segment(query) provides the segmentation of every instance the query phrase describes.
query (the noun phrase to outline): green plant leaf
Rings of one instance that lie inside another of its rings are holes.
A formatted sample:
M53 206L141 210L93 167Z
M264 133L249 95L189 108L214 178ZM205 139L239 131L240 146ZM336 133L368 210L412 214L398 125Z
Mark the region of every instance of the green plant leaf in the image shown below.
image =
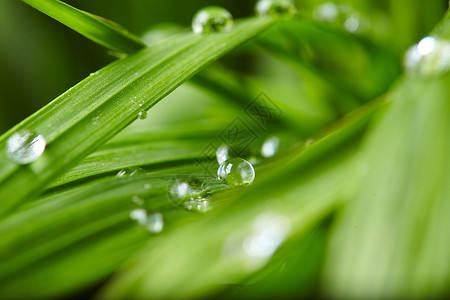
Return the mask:
M450 72L445 74L434 74L430 76L412 75L404 79L390 97L393 102L386 114L375 127L363 149L362 158L367 167L367 171L356 199L345 208L333 234L332 233L324 279L326 290L333 298L357 298L366 297L379 299L394 298L446 298L450 292L450 245L449 234L450 192L449 185L450 179L448 154L450 150L449 122L450 118ZM446 34L449 24L448 16L443 24L435 30L434 34Z
M351 175L354 170L354 161L348 158L358 144L371 116L380 106L379 102L360 110L333 131L299 154L292 160L276 160L263 166L257 174L267 174L230 205L197 221L171 231L159 239L157 244L150 243L144 251L120 272L103 293L102 298L107 299L114 297L119 299L140 298L169 298L188 297L195 298L204 297L214 293L221 283L230 283L242 280L265 265L272 253L252 256L242 248L243 243L272 222L287 222L288 226L277 224L288 231L280 233L285 238L304 233L334 210L337 205L348 198L356 178ZM196 237L199 232L203 233L201 241ZM177 247L180 241L183 241L183 247ZM278 186L275 191L272 186Z
M163 177L143 176L118 180L102 180L64 192L51 195L45 197L0 222L0 230L2 237L0 244L0 256L3 262L0 271L0 297L5 298L13 297L26 298L45 298L52 297L85 287L99 281L115 270L128 257L140 248L151 236L130 220L129 212L137 206L132 202L132 196L139 196L146 199L151 197L154 210L163 204L167 206L167 181ZM31 245L29 241L39 241ZM59 274L57 278L53 278L55 274ZM146 189L149 184L152 189ZM165 218L170 219L166 213Z
M107 48L120 53L132 53L141 49L146 46L140 39L127 31L117 24L109 20L75 8L58 0L21 0L38 10L46 14L95 42Z
M450 179L448 154L450 150L450 137L448 133L450 114L450 75L428 79L416 78L405 81L399 90L392 97L394 102L387 114L376 128L365 147L363 157L368 165L368 171L357 199L348 205L332 238L326 274L327 290L333 296L339 298L357 298L369 296L376 298L410 298L441 297L448 295L450 278L449 259L450 248L449 235L450 192L448 183Z
M48 143L47 149L39 160L29 165L19 166L8 159L5 152L0 153L0 198L5 200L0 208L0 215L7 213L19 205L23 200L35 195L47 184L136 119L140 111L147 110L185 81L210 63L239 45L257 35L273 23L276 19L266 18L253 18L236 24L234 29L230 32L200 36L192 33L184 33L166 40L162 43L141 51L122 60L115 62L84 80L39 111L16 126L0 138L0 148L6 147L6 141L9 136L21 129L33 130L43 135Z

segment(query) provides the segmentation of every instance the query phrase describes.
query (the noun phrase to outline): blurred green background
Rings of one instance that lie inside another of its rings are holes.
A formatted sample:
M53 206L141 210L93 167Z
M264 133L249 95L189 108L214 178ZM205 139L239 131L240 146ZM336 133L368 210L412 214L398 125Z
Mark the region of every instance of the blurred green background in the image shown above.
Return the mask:
M115 59L104 49L18 0L1 0L0 5L0 132L2 133L44 105L87 76ZM226 8L237 18L253 15L254 1L231 0L225 1L189 0L129 0L125 1L113 0L73 0L66 2L76 7L115 21L136 34L143 34L148 28L160 23L174 22L186 27L190 25L193 14L199 9L208 5L219 5ZM388 45L397 53L427 34L443 15L448 4L447 0L382 0L376 1L362 0L346 1L378 26L368 37ZM296 1L301 14L311 16L314 8L327 1ZM388 26L389 30L383 30L383 26Z

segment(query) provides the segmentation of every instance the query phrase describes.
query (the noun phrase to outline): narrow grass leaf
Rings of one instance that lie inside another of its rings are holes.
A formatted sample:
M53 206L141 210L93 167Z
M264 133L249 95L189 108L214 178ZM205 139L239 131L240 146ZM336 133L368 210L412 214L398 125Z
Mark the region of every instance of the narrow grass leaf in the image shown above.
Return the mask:
M273 23L275 19L254 18L237 23L233 31L202 36L187 33L167 39L164 43L148 48L106 67L78 84L45 107L0 137L0 148L5 148L7 139L14 133L22 129L28 129L38 132L44 136L48 143L48 147L40 159L28 165L18 166L6 157L6 151L0 153L0 198L5 200L0 208L0 216L14 209L24 200L33 196L52 180L94 150L136 119L140 111L147 110L185 81L201 70L208 64L264 30Z
M132 53L141 49L146 46L140 39L127 31L120 26L113 22L92 14L75 8L65 3L58 0L21 0L38 10L46 14L95 42L107 48L120 53Z

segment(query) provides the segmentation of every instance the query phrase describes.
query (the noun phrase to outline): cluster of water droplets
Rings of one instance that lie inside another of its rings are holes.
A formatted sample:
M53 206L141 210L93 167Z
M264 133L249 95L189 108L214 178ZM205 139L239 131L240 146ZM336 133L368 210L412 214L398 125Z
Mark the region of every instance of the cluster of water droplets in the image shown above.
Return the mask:
M136 207L136 208L130 211L129 217L136 222L143 228L147 231L152 234L156 234L160 233L163 229L164 225L164 219L162 214L158 212L152 212L148 211L145 207L145 201L141 197L134 195L131 200ZM116 178L119 179L129 178L129 177L145 175L149 173L144 169L139 167L131 167L120 170L116 175ZM151 184L144 184L144 189L148 190L152 187Z
M170 185L169 190L169 196L171 200L176 206L184 208L191 211L206 212L210 207L210 199L207 195L207 185L199 179L193 176L188 178L174 178Z
M153 234L158 234L163 230L164 224L164 219L162 214L158 212L149 213L146 209L142 208L137 208L132 210L129 215L131 219L135 221L142 227L149 232Z
M222 7L214 6L209 6L200 10L194 15L192 23L192 29L194 33L201 34L207 34L217 32L227 32L232 30L234 22L231 13ZM256 3L255 10L257 15L262 17L273 16L291 17L297 14L297 9L292 0L261 0Z
M345 3L339 4L329 2L322 4L315 10L313 15L316 20L326 23L331 24L337 27L342 28L348 32L355 33L363 31L369 27L369 21L358 13L354 8Z
M440 39L436 37L429 36L424 38L417 44L408 49L405 55L404 62L405 72L410 75L416 74L428 76L436 74L441 74L447 72L450 68L450 43L444 39Z
M39 134L29 130L22 130L15 133L7 140L6 150L9 158L18 164L22 164L22 165L31 163L35 161L42 155L44 151L46 146L46 142L43 136Z
M143 228L147 231L152 234L156 234L160 233L163 229L164 225L164 219L162 214L158 212L150 212L144 208L145 202L141 197L137 196L133 196L132 199L133 204L137 207L130 212L129 217L136 222Z

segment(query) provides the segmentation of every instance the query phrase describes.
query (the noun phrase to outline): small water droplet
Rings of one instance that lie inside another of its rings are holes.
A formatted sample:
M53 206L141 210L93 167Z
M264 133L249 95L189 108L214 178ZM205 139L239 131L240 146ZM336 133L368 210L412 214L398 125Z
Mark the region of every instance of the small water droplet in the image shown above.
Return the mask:
M291 17L297 15L297 9L295 5L292 1L288 0L261 0L257 2L255 7L256 13L260 16L276 16Z
M196 197L200 197L205 191L205 187L204 183L197 178L193 177L182 179L176 178L171 181L169 188L169 197L172 202L177 206L182 207L186 207L185 204L186 201Z
M199 197L195 198L191 198L188 200L183 203L185 204L183 204L186 209L192 211L205 212L209 210L209 199L205 197Z
M264 142L261 149L261 155L266 158L274 156L279 150L280 143L280 139L276 136L272 136L272 137L267 138Z
M149 214L145 209L139 208L140 209L135 209L130 212L130 218L135 221L149 232L153 234L156 234L161 232L164 226L163 217L164 216L160 213L151 213Z
M424 38L417 44L408 49L405 55L404 61L405 71L410 75L414 74L431 75L444 73L450 69L450 44L448 41L430 36Z
M199 34L204 33L223 32L227 32L231 30L233 26L233 19L231 14L225 9L221 7L215 6L210 6L202 9L197 12L194 16L192 24L192 28L195 33Z
M146 229L151 233L155 234L160 233L163 229L164 225L163 216L161 213L151 213L147 215L147 220L145 226Z
M141 111L140 111L138 115L139 119L142 119L143 120L147 118L147 111L143 111L145 110Z
M20 164L27 164L31 163L35 161L42 155L44 151L46 146L46 142L43 136L28 130L23 130L14 134L8 139L6 149L8 155L15 163Z
M217 149L216 154L217 161L219 165L221 164L229 158L229 150L227 145L223 144Z
M342 28L348 32L353 33L359 32L370 27L369 21L361 16L356 10L347 4L337 4L329 2L321 5L314 11L314 18L317 20L334 25L334 26Z
M305 147L308 147L314 143L314 139L312 138L310 138L306 140L305 143Z
M148 190L151 189L152 185L150 184L144 184L144 189Z
M147 213L145 209L139 208L140 209L135 209L131 211L129 216L130 216L131 219L139 223L138 224L142 225L142 226L146 224L147 220Z
M143 175L147 174L147 171L139 167L132 167L130 168L126 168L121 170L116 174L116 178L125 178L137 175Z
M141 198L137 196L133 196L132 198L132 202L139 206L143 206L144 204L144 200Z
M249 184L253 182L255 177L255 172L253 166L247 161L243 159L239 158L232 158L222 163L219 167L217 172L218 178L224 181L228 184L232 186L241 186L239 185Z

